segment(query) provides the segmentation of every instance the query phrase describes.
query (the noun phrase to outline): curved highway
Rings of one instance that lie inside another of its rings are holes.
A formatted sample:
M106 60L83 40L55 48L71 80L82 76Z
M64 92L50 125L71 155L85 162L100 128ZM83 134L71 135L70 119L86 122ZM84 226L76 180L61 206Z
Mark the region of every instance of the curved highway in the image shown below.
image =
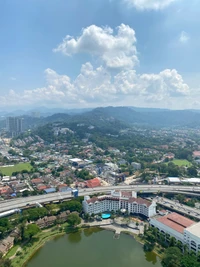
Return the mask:
M128 190L135 191L143 193L148 192L173 192L186 194L197 195L200 191L200 187L189 186L155 185L123 185L121 186L116 186L100 187L84 189L79 189L79 196L90 195L96 193L109 192L112 190ZM56 192L58 193L53 193L49 194L33 196L26 197L9 200L0 201L0 212L6 211L12 209L23 208L29 205L35 205L37 201L38 202L42 204L42 203L46 203L50 202L59 201L72 198L71 192Z

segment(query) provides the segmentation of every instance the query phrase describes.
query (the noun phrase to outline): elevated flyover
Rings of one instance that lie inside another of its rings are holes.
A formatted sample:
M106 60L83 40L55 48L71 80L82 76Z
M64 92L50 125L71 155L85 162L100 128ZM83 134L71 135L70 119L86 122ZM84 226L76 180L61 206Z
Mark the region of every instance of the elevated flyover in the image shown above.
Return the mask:
M100 187L84 189L79 189L79 196L90 195L97 193L103 193L103 192L107 193L113 190L127 190L136 191L142 193L158 193L162 192L167 193L178 193L197 196L200 196L200 187L188 186L154 185L122 185L117 186L112 186ZM48 203L61 201L73 198L70 192L58 192L56 193L25 197L21 198L17 198L9 200L0 201L0 212L18 208L23 208L29 206L35 205L37 203L44 204Z

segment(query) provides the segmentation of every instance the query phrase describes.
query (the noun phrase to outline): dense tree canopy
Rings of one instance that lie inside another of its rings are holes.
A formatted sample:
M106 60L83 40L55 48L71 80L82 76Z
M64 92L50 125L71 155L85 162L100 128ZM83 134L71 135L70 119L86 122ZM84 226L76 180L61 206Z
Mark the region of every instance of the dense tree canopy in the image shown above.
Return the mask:
M81 219L78 214L74 213L72 213L68 215L67 222L68 222L70 226L75 226L79 224L80 224L81 220Z
M28 225L24 230L24 239L30 239L40 231L40 228L35 224L28 224Z

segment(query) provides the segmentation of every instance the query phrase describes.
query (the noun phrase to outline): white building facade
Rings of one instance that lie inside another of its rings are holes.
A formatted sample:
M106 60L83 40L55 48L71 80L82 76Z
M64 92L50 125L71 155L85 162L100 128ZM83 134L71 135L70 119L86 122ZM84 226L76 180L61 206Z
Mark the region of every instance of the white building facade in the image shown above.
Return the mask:
M134 213L142 215L147 217L151 217L155 215L156 213L156 203L154 202L150 202L146 200L141 198L137 198L137 193L135 192L121 191L112 191L110 195L106 195L97 197L90 198L89 196L85 196L83 201L82 203L84 212L90 214L96 214L104 212L119 211L117 210L125 209L130 214L134 214Z
M184 230L184 244L186 244L190 250L194 251L195 252L199 252L200 250L200 223L195 223L195 224L189 227Z
M183 245L187 245L188 249L193 251L197 253L198 252L200 251L200 222L198 223L195 222L183 216L176 213L172 213L170 214L162 217L156 218L151 218L149 222L151 226L155 227L162 233L164 233L170 236L176 238L176 240L181 241Z

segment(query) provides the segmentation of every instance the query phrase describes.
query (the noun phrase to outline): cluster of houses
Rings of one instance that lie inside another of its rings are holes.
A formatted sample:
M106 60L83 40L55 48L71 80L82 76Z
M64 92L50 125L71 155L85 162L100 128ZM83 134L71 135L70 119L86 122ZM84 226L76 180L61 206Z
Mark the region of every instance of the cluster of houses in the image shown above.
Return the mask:
M46 228L51 226L55 224L56 223L63 223L67 221L68 216L70 213L70 211L68 210L66 211L65 211L56 216L46 216L37 220L35 223L39 226L38 227L42 229L42 228ZM73 211L75 212L71 212L74 213L79 214L77 213L79 212Z

